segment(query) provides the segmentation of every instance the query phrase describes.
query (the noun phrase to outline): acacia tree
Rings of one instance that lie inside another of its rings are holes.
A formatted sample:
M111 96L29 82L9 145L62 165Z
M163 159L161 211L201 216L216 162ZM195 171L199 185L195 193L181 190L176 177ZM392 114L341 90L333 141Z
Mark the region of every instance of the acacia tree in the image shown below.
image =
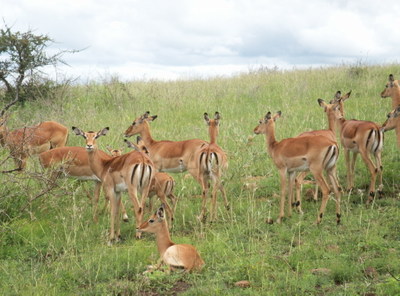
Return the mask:
M77 51L61 51L52 55L48 55L46 50L54 41L46 35L36 35L31 29L26 32L12 31L11 27L4 24L4 28L0 29L0 85L3 89L0 95L3 101L8 103L0 113L1 117L7 109L18 102L22 102L26 99L22 93L23 87L31 85L35 76L41 76L43 67L51 65L55 66L60 63L66 64L62 59L62 55L67 52L72 53Z

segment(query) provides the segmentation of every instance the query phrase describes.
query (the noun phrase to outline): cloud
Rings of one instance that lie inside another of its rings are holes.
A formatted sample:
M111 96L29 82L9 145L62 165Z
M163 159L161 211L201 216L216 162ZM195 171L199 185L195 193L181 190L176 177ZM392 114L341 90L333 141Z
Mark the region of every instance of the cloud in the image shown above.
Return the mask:
M2 15L7 24L18 30L35 29L36 33L47 34L57 42L53 49L86 49L79 53L64 57L71 67L65 69L70 73L78 73L82 76L111 73L125 78L138 77L173 79L197 74L201 76L229 74L257 65L286 68L305 66L337 64L347 61L357 61L361 59L377 63L396 61L400 37L400 32L397 28L400 4L387 0L379 1L313 0L307 1L283 0L279 1L265 0L201 0L188 1L180 0L152 0L148 1L130 0L99 1L91 0L61 0L57 1L43 0L3 0Z

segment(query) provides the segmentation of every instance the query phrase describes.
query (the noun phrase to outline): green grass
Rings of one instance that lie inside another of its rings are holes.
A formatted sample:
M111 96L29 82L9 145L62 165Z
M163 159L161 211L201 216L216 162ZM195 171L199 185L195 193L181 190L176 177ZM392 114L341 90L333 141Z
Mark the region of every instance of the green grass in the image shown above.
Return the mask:
M41 120L55 120L69 127L76 126L84 130L99 130L109 125L110 133L99 140L100 147L124 147L122 134L134 118L148 111L159 116L151 125L154 139L180 140L194 138L208 139L207 129L202 117L204 112L211 114L218 110L222 115L219 143L229 154L229 169L224 178L231 209L228 213L219 199L219 221L201 226L196 217L200 212L200 186L192 179L175 173L176 194L179 198L172 238L176 243L191 243L197 247L206 263L202 272L189 274L156 272L150 275L143 275L147 265L153 264L159 259L154 237L146 234L141 240L134 239L135 227L133 220L122 225L123 242L110 247L106 244L109 221L107 213L101 216L97 224L92 223L92 208L85 191L92 190L93 184L66 179L57 181L57 186L49 187L47 175L40 167L35 157L29 160L27 172L0 175L0 295L173 295L178 293L189 295L400 295L400 258L400 232L399 155L394 132L386 133L383 157L385 198L376 200L369 208L365 206L369 176L365 166L359 158L356 165L356 191L342 196L342 225L336 226L334 201L330 200L321 226L314 225L320 204L303 200L304 216L295 213L281 225L265 223L268 216L276 220L279 210L279 177L270 157L265 153L265 137L253 135L253 129L266 112L282 111L283 117L277 123L277 139L292 137L304 131L327 127L326 115L316 102L318 97L329 101L337 90L353 92L346 104L346 117L383 122L391 107L390 99L381 100L380 95L390 73L400 75L400 64L384 66L347 65L332 68L286 71L257 71L231 78L166 82L159 81L122 83L115 79L101 83L58 87L46 96L15 111L9 123L12 128L35 124ZM339 180L344 188L346 179L343 152L338 163ZM70 133L68 145L83 146L83 139ZM237 288L234 283L241 280L250 280L251 288ZM7 160L1 170L13 168L13 161ZM0 160L7 158L7 151L1 148ZM326 272L311 272L323 268L330 270ZM375 270L372 275L366 271Z

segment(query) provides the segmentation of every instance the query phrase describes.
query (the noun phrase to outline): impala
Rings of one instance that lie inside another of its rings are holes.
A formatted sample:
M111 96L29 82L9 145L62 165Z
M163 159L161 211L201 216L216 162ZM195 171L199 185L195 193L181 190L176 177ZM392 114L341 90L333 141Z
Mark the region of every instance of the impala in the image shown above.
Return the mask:
M146 112L141 116L135 119L125 132L125 137L129 137L138 134L142 138L156 169L162 172L168 172L181 173L185 171L188 171L202 187L202 182L199 178L198 170L199 166L198 162L199 152L202 146L207 145L206 141L198 139L194 139L182 141L169 141L167 140L157 141L152 138L150 131L149 122L154 121L157 117L157 115L150 116L150 112Z
M327 115L328 119L328 129L308 131L302 133L297 137L308 136L319 135L324 136L333 141L337 143L336 136L336 129L335 116L328 110L334 107L331 105L327 105L324 101L319 99L318 103L324 110ZM297 205L300 213L302 213L301 208L301 199L300 194L301 188L301 184L304 183L304 179L308 172L301 172L296 178L295 182L296 186L296 191L297 201L295 205ZM346 99L350 97L351 91L346 94L347 95L341 96L341 91L337 91L335 95L335 100ZM315 193L314 196L314 200L317 201L318 191L318 185L316 185Z
M380 183L378 188L378 192L381 196L383 193L381 152L383 148L383 133L380 128L376 123L370 121L356 120L346 120L343 115L344 109L344 102L347 98L341 98L338 100L333 102L333 108L327 109L329 113L334 115L340 131L340 137L341 143L345 151L345 158L347 170L347 189L350 190L354 187L354 175L356 159L359 153L371 174L369 189L369 196L367 202L368 204L375 198L375 185L377 176L379 177ZM370 158L370 153L374 156L376 161L376 165ZM350 154L352 154L352 158L351 160Z
M7 118L0 116L0 144L10 150L10 155L14 160L17 168L13 170L23 170L26 166L26 160L30 155L39 154L53 148L65 146L68 135L68 130L65 126L53 121L45 121L35 126L22 128L9 131L6 125Z
M136 225L140 225L142 221L144 209L150 186L151 181L154 175L154 166L151 160L143 153L135 151L116 157L110 159L109 156L105 157L97 148L96 140L101 136L106 135L109 129L108 127L103 129L98 132L84 132L78 128L73 127L74 134L84 137L86 141L86 149L88 156L90 167L95 174L102 182L105 193L110 201L111 207L111 221L109 242L111 243L115 240L119 240L120 236L120 231L119 212L121 201L121 192L128 191L135 213ZM138 192L141 192L141 200L138 199ZM136 233L136 237L140 238L140 233Z
M381 129L384 132L389 131L395 128L397 124L400 113L400 106L398 106L398 107L387 114L387 118L385 122L382 124Z
M323 197L316 223L318 224L321 222L329 196L330 189L322 173L326 171L336 196L336 211L337 223L340 224L340 200L341 198L338 181L335 173L336 163L339 153L337 143L324 136L318 135L289 138L278 141L275 138L275 120L281 116L280 110L273 117L269 111L262 120L259 121L259 125L255 127L254 134L265 134L267 150L273 161L279 171L281 183L281 189L280 212L277 222L280 223L284 216L284 211L286 192L286 184L289 176L289 185L288 214L291 215L291 211L294 181L297 173L303 171L310 171L321 189Z
M95 182L94 194L92 199L93 205L93 219L96 223L98 219L98 203L102 184L100 179L95 175L90 166L87 152L84 147L65 146L46 151L39 154L39 160L43 168L47 169L50 168L54 168L59 165L61 170L55 173L62 173L67 176L76 178L76 179L85 181L90 180ZM98 151L104 159L112 159L107 154L100 150ZM128 221L128 217L124 208L122 208L123 215L123 219L126 223ZM118 150L114 150L112 157L118 156ZM109 202L106 198L103 212Z
M208 191L211 183L213 187L212 193L211 210L211 220L215 220L217 217L217 191L220 191L224 200L225 208L229 211L229 203L227 199L225 190L221 180L224 172L228 167L228 163L226 154L222 148L217 143L217 139L219 132L220 116L219 112L215 112L214 119L210 119L207 113L204 113L204 119L209 128L210 142L202 146L199 152L199 157L196 157L199 161L196 178L199 180L202 187L202 198L203 198L201 214L200 215L200 219L204 220L206 216L206 208L208 196ZM193 170L192 174L196 174L196 170Z
M381 93L381 97L384 98L391 97L392 99L392 109L396 109L400 104L400 84L399 80L395 80L393 74L389 74L389 78L385 88ZM395 121L395 128L397 140L397 146L400 147L400 120L397 118Z
M156 236L156 241L160 257L160 263L157 268L159 268L163 262L169 266L169 268L183 268L187 271L200 270L205 264L195 247L189 244L176 244L171 241L169 230L165 217L164 206L162 205L148 221L146 221L138 227L138 232L145 232L154 233Z
M165 206L169 218L170 226L172 226L173 217L175 212L177 199L173 192L175 186L175 182L173 178L169 174L162 172L155 172L154 177L151 183L148 198L149 196L149 210L152 211L153 207L153 196L157 195L161 201ZM137 145L125 139L125 142L129 148L135 149L137 151L143 152L149 155L148 151L144 144L143 140L138 136L137 139ZM167 197L170 199L173 205L172 210L167 201Z

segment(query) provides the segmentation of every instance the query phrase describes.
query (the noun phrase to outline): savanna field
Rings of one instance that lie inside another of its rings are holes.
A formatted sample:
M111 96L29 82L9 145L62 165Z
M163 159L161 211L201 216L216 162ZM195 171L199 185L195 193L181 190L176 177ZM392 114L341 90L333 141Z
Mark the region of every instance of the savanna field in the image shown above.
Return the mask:
M367 207L369 172L359 156L356 165L355 190L342 194L342 216L340 225L336 224L335 205L332 193L321 225L314 224L321 203L311 201L309 196L315 185L305 184L302 191L304 216L295 212L281 224L268 224L265 220L278 217L280 184L278 172L267 153L264 135L253 135L253 129L268 111L282 111L282 117L276 123L277 140L295 136L305 131L327 128L327 118L316 99L331 100L337 91L352 92L350 99L345 103L347 119L369 120L382 124L391 110L391 98L380 98L390 73L400 79L400 65L370 66L357 64L318 69L283 71L272 69L261 69L230 78L192 79L171 82L149 81L122 82L115 78L106 79L101 83L90 82L79 85L62 84L49 90L42 98L13 109L7 125L12 129L36 124L41 121L54 120L69 128L68 146L84 146L84 140L74 135L70 129L74 125L86 131L110 127L109 133L98 142L101 149L106 150L106 146L130 151L123 142L123 133L135 118L147 111L159 117L150 124L153 139L183 140L197 138L208 140L208 132L202 113L219 111L222 116L218 143L228 154L229 168L223 178L231 208L227 211L219 197L217 222L202 224L197 218L201 208L201 187L187 174L173 174L178 201L171 236L175 243L195 244L206 264L202 271L192 273L155 271L149 274L143 274L148 265L155 264L159 257L154 236L145 232L139 240L135 238L135 227L131 203L126 193L122 195L131 220L121 225L122 242L107 247L109 212L100 214L98 223L93 223L91 197L95 183L63 178L51 183L48 171L42 169L36 156L29 159L26 172L0 174L0 295L282 295L400 295L400 157L394 130L387 132L382 156L385 195ZM346 172L344 154L341 149L338 164L339 185L346 188ZM1 171L15 168L5 148L0 148ZM236 287L235 282L250 281L250 288ZM100 207L105 202L102 193Z

